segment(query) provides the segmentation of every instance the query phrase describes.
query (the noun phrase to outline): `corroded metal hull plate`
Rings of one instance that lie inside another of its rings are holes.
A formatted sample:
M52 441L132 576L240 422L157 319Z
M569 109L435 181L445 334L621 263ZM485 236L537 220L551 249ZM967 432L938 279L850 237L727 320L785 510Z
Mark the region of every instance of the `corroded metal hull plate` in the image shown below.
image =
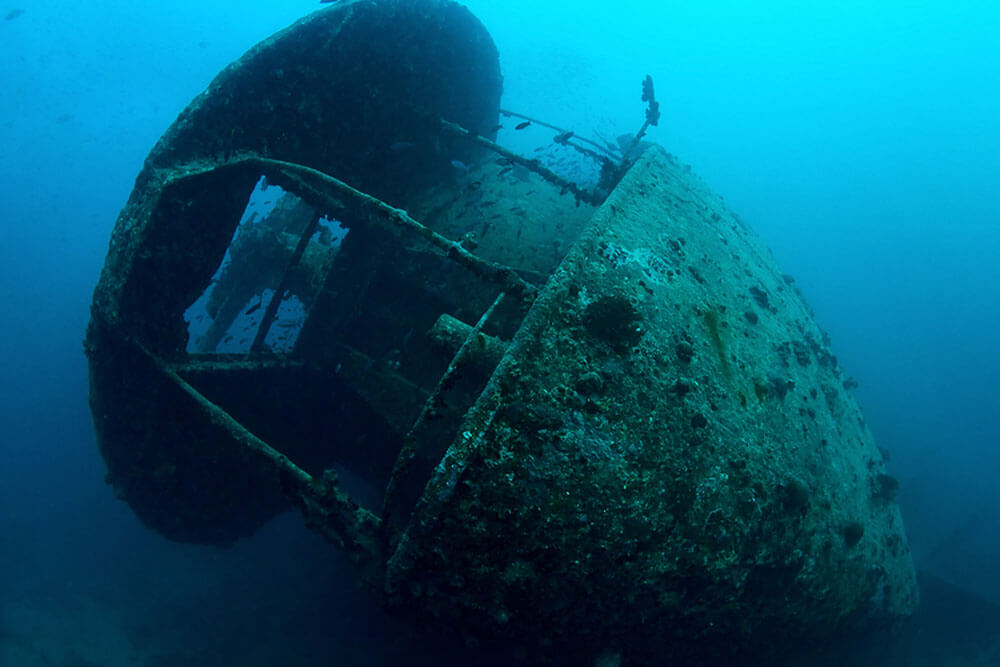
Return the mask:
M699 180L659 149L650 149L612 194L539 297L493 377L431 480L401 546L390 562L388 581L391 604L418 614L430 613L474 632L580 649L591 655L619 651L643 661L766 646L910 614L918 598L903 525L881 457L825 338L803 300L756 237Z

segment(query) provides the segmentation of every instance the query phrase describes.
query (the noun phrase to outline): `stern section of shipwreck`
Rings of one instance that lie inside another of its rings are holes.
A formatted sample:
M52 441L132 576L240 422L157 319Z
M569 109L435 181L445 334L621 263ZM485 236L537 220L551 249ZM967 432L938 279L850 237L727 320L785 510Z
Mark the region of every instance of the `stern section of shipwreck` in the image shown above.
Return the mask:
M521 158L494 144L502 85L497 52L487 31L466 9L445 0L354 0L317 12L260 44L228 68L187 108L154 148L115 227L87 333L92 412L110 484L148 526L175 540L226 546L282 512L298 507L309 526L348 552L387 609L418 624L512 646L533 659L657 665L779 651L793 643L892 622L913 611L918 594L895 489L829 342L798 290L747 226L686 167L655 144L627 160L610 194L597 196L559 180L537 160Z

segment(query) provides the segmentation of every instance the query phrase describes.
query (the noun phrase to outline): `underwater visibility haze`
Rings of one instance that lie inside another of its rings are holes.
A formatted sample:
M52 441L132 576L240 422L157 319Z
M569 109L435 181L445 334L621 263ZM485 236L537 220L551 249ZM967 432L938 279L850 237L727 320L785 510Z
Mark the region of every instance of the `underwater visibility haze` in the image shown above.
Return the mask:
M1000 665L1000 501L996 498L1000 296L998 269L1000 11L983 2L932 3L547 3L427 0L342 0L334 2L19 4L0 11L3 252L5 465L0 473L0 663L13 665L500 664Z

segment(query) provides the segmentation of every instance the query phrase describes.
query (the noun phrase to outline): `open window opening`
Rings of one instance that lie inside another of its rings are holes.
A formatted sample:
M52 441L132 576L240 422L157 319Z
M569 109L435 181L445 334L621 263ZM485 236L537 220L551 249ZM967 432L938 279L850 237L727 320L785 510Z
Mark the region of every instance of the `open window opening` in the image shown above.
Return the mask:
M228 245L220 254L217 270L184 314L188 335L187 360L172 366L181 378L248 431L316 478L334 471L344 491L361 505L380 513L391 478L398 476L395 514L407 517L420 490L456 433L464 415L480 393L529 307L525 300L499 298L504 286L458 262L424 230L401 227L365 205L345 205L280 179L284 188L261 176L256 182ZM412 463L401 476L396 467L405 447ZM467 347L456 364L462 345L474 335L481 344Z
M348 231L337 221L326 217L317 217L317 212L300 198L271 183L262 175L253 190L231 241L214 275L204 291L184 312L188 333L187 353L192 354L242 354L265 351L286 353L292 350L326 269L334 257Z

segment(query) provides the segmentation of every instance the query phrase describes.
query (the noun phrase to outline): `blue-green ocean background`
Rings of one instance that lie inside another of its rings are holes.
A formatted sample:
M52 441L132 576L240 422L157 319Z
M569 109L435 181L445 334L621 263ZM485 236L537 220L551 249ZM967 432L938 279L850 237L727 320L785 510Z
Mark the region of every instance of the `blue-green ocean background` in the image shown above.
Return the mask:
M1000 129L1000 5L991 1L813 0L596 1L469 0L497 43L505 79L504 106L586 134L614 137L641 125L640 80L652 74L664 117L648 136L688 163L760 234L804 292L848 374L860 381L856 392L878 442L891 452L890 472L902 481L900 498L917 566L1000 603ZM174 118L220 69L252 45L319 6L314 0L173 0L169 2L26 0L0 5L0 559L0 665L9 664L317 664L335 654L344 665L433 663L437 642L413 638L374 609L337 553L288 515L228 551L173 544L146 530L105 484L87 405L87 375L81 344L90 301L114 220L149 149Z

